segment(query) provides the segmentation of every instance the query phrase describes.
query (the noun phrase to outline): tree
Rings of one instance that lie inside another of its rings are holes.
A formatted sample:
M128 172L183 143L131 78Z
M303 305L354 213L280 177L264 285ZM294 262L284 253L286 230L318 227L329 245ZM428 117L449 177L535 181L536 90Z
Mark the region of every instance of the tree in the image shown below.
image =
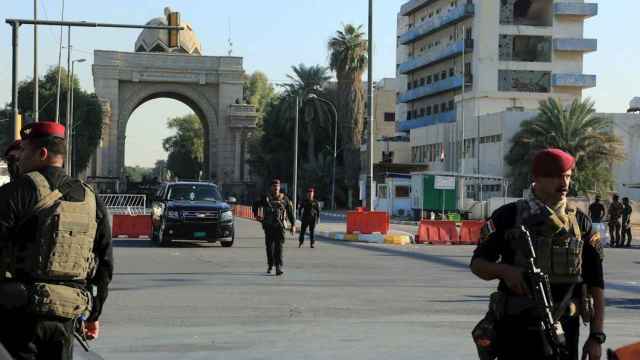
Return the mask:
M86 92L80 88L78 79L74 76L71 83L74 97L74 123L72 134L74 152L73 171L75 175L86 168L100 141L102 134L102 127L103 111L100 102L95 94ZM55 117L58 71L58 67L52 67L39 82L39 120L54 121ZM21 113L33 116L33 79L19 83L19 108ZM61 72L60 122L66 125L67 91L69 84L67 71L63 68Z
M329 40L328 47L330 54L330 69L335 71L338 82L338 102L337 107L343 135L344 156L343 154L348 187L354 188L358 183L358 178L360 171L360 151L359 147L362 141L364 125L364 91L362 83L362 77L367 65L367 56L368 42L365 38L360 26L355 26L348 23Z
M249 104L256 106L256 110L262 119L266 105L272 100L275 93L273 86L269 81L266 75L260 71L256 71L246 79L243 87L245 96Z
M176 134L163 140L163 147L165 151L169 152L167 163L167 168L171 171L173 175L179 178L192 179L198 178L203 165L204 153L204 142L202 125L199 118L194 114L190 114L183 116L169 119L167 123L168 129L176 129Z
M147 177L151 174L152 170L152 169L139 166L129 167L131 166L126 166L125 169L126 176L129 178L129 181L134 182L142 182L145 177Z
M614 182L611 167L614 163L624 160L624 149L622 140L612 133L613 122L609 119L595 114L594 103L588 99L582 101L576 98L569 106L563 107L554 97L540 103L538 115L534 118L523 122L512 140L512 145L505 159L510 168L510 176L513 180L512 193L518 194L531 183L530 165L534 154L539 150L550 147L559 148L573 155L576 159L576 166L570 191L573 196L595 190L602 193L612 188Z

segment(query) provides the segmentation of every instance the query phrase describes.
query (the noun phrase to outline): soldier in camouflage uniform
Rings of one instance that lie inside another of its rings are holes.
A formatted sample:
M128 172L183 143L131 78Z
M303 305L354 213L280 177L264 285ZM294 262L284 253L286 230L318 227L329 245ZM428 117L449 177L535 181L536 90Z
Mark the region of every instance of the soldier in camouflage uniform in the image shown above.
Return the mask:
M620 247L624 246L629 247L631 246L632 237L631 226L631 220L632 208L629 202L629 198L625 196L622 200L623 205L622 218L622 231L621 242ZM625 243L625 238L626 240L626 246Z
M280 180L274 179L271 185L271 191L259 199L253 206L253 213L257 220L261 222L265 233L265 243L267 256L268 268L267 273L271 273L274 264L276 268L276 276L283 275L283 247L285 240L285 234L288 227L292 235L295 234L295 217L292 203L285 194L280 192Z
M583 347L583 359L600 359L603 344L606 338L603 332L604 306L603 252L598 232L592 232L590 219L580 211L569 206L566 197L575 161L572 156L558 149L547 149L537 153L532 164L534 181L531 198L503 206L495 211L483 229L481 241L474 253L471 263L471 271L483 280L500 279L498 291L491 296L490 312L473 332L482 359L545 359L578 360L579 316L590 323L590 333ZM566 344L561 346L562 354L556 358L546 355L548 348L539 331L541 320L539 309L531 297L532 291L526 281L524 270L527 266L528 258L523 249L520 226L524 226L531 235L536 257L536 265L549 277L551 294L554 305L553 313L554 321L560 321L566 337ZM476 329L483 330L486 334L476 335Z
M621 241L621 219L624 207L620 202L618 194L614 194L612 203L610 204L608 212L609 216L609 220L608 224L610 232L611 240L611 247L615 247L622 246Z
M84 336L96 337L99 329L98 320L107 296L108 285L113 274L113 262L110 226L106 210L90 187L78 180L66 176L62 167L65 155L64 126L55 123L42 121L25 126L21 131L22 143L19 166L22 175L0 189L0 302L0 341L15 359L72 359L74 327L86 321Z

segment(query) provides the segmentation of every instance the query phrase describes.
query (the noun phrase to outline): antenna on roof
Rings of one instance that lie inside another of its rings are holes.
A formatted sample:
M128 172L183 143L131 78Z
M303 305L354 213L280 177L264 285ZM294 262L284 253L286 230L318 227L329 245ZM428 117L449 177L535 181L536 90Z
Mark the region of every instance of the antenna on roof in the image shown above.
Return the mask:
M233 44L231 38L231 19L229 16L228 23L228 45L229 47L228 52L228 56L231 56L233 51Z

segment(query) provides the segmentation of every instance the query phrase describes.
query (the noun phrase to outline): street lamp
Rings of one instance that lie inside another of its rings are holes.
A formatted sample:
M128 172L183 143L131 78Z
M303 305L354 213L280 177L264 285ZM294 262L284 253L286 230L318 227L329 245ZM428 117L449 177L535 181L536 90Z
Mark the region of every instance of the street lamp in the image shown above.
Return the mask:
M81 63L86 61L86 59L83 58L79 59L72 60L70 79L69 85L70 91L70 113L67 125L68 130L67 147L67 162L69 170L69 175L73 177L73 172L72 165L75 161L74 156L74 148L72 140L73 138L73 131L72 131L74 127L73 123L74 113L74 96L73 85L74 67L76 62Z
M335 125L334 130L333 158L332 171L331 199L331 208L335 211L335 180L336 172L337 150L337 140L338 118L337 111L335 105L330 101L326 99L320 97L315 94L309 94L305 100L317 100L327 104L332 109L334 116L334 121Z

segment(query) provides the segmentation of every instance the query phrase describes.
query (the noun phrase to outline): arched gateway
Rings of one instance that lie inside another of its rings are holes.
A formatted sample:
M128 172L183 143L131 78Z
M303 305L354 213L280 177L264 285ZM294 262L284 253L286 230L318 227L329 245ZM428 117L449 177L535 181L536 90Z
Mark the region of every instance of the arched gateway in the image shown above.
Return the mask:
M180 23L187 29L180 32L179 46L172 49L168 47L166 30L144 30L136 41L135 52L125 52L94 50L93 76L96 93L103 105L104 113L102 139L91 167L91 175L99 179L124 179L124 157L126 128L130 116L137 107L150 100L157 98L171 98L183 102L195 112L202 122L205 142L205 152L204 177L215 181L231 191L241 192L252 180L247 164L246 138L256 127L257 114L254 106L241 104L243 98L242 57L201 56L201 47L188 23ZM150 20L148 24L167 24L167 16L170 10L166 9L165 16Z

